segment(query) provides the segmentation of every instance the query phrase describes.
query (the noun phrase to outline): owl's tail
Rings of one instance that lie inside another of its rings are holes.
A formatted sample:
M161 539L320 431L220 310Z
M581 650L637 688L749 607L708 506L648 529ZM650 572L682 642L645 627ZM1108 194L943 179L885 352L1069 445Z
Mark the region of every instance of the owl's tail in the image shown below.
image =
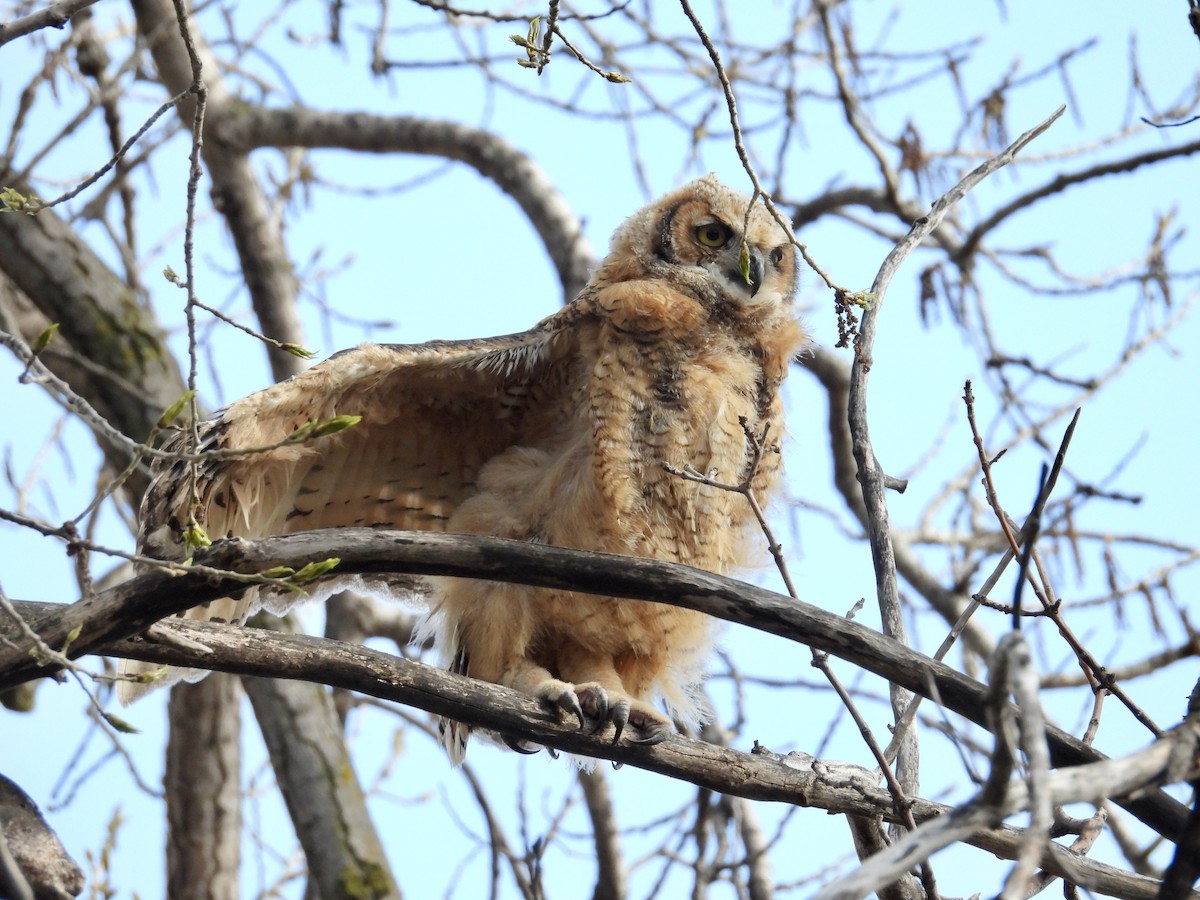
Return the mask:
M464 723L449 718L441 718L438 723L439 741L445 750L453 766L460 766L464 761L467 747L472 728ZM457 628L450 635L444 635L448 670L464 676L469 675L469 659L458 637Z

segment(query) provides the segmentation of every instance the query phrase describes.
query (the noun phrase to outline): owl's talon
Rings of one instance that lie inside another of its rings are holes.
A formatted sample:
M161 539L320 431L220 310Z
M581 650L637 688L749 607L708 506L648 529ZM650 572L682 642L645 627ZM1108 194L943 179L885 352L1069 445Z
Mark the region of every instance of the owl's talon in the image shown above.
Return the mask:
M521 740L503 736L504 743L512 750L524 755L535 755L540 752L541 747L531 747Z
M664 727L660 727L648 733L645 737L637 738L629 738L627 742L631 744L642 746L651 746L656 745L665 741L669 734L668 730Z
M603 729L609 720L610 703L606 692L600 684L593 683L576 687L576 694L585 713L588 718L595 720L596 724L592 730L593 734Z
M622 699L611 709L610 718L615 730L612 743L618 743L624 730L630 719L631 705L627 699Z
M574 691L566 691L557 698L555 706L572 716L573 714L578 720L581 731L585 727L586 721L585 715L579 699Z

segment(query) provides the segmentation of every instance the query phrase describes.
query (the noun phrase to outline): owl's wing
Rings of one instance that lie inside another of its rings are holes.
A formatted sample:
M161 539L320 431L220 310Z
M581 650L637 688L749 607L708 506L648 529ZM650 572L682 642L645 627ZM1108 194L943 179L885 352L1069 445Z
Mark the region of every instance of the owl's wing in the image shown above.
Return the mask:
M478 340L436 341L418 345L365 344L342 352L296 376L237 401L199 426L201 460L193 466L185 460L159 459L142 505L139 547L144 556L176 561L188 556L184 536L190 509L211 540L232 536L255 538L337 526L368 526L441 531L457 506L473 494L481 466L511 446L546 446L569 420L564 407L579 401L586 363L579 344L589 316L587 304L577 301L524 333ZM295 597L256 597L253 592L240 600L220 600L184 614L190 618L242 622L257 604L286 605ZM326 423L338 416L361 416L357 424L329 436L292 440L312 423ZM140 685L122 681L120 695L127 701L144 692ZM186 451L186 437L181 432L163 448ZM232 456L229 451L256 451Z
M197 517L213 540L228 536L259 537L335 526L368 526L440 530L459 503L472 494L481 465L510 446L539 446L563 419L562 406L578 391L582 364L578 348L577 310L567 308L525 333L481 340L432 342L419 345L364 345L342 352L299 375L244 398L200 425L200 451L215 451L198 462L194 491L198 499ZM171 460L157 467L142 507L141 545L145 555L176 560L184 554L183 533L194 496L189 462ZM341 415L362 417L358 423L330 436L288 441L312 423L325 423ZM183 449L183 435L174 440L175 449ZM232 457L228 451L250 451L270 448Z

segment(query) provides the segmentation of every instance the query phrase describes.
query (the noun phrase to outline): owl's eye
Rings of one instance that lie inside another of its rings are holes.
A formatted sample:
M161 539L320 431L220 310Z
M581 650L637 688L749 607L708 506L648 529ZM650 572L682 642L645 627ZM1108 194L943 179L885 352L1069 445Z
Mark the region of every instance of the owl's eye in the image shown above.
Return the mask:
M699 225L695 231L696 238L702 245L712 248L718 248L724 246L732 236L732 230L720 221Z
M781 246L772 250L770 257L772 263L777 266L782 262L785 254L785 248Z

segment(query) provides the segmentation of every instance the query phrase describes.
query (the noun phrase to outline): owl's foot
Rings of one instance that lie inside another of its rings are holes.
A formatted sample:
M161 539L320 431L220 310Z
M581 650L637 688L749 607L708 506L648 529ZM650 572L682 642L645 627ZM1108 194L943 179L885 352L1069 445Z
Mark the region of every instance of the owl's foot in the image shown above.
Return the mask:
M626 699L622 699L613 707L611 717L614 727L613 743L617 743L627 728L635 735L626 738L627 743L645 746L651 746L662 742L674 732L674 727L670 720L647 705Z
M549 679L540 684L534 693L537 698L557 710L577 718L581 730L586 727L587 715L583 703L587 702L591 710L591 702L584 692L582 700L580 690L572 684L555 679Z
M599 732L611 723L614 729L612 743L619 743L624 735L626 743L648 746L660 743L673 733L674 727L669 719L649 705L622 695L611 696L598 681L574 685L554 679L541 684L536 693L539 698L553 707L577 719L581 730L593 722L592 733Z

